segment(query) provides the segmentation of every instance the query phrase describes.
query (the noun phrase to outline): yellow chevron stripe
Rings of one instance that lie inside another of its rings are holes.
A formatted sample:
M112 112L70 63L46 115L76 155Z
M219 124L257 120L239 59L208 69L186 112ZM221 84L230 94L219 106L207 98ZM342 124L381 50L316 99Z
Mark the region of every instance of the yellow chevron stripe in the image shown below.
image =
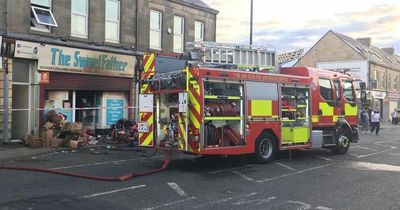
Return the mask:
M148 72L150 67L153 62L155 58L155 55L154 54L150 54L149 56L149 60L148 58L147 62L144 67L144 72Z
M200 89L199 85L197 81L190 81L190 82L196 91L199 96L200 94ZM192 78L193 76L190 72L189 70L188 74L189 72L189 78L188 79Z
M189 99L191 103L195 108L198 114L199 112L200 114L200 105L199 103L192 93L189 91Z
M153 135L153 130L144 141L143 140L142 146L148 146L152 145Z
M146 90L149 84L143 84L140 90L140 91L142 94L145 93Z
M193 123L196 129L200 129L200 122L198 122L197 118L195 116L192 112L190 112L189 117L190 119Z

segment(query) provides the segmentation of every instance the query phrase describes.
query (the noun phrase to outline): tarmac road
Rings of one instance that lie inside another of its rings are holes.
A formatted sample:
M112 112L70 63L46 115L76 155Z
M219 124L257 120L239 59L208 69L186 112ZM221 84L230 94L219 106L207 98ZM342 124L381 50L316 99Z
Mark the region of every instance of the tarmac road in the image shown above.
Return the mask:
M329 150L294 151L290 160L287 152L281 152L274 163L263 165L254 164L241 157L225 158L200 158L195 156L183 155L176 156L166 171L156 174L135 178L125 182L106 182L32 172L4 170L0 170L0 209L151 209L323 209L400 209L400 203L400 126L383 129L379 136L372 134L362 134L359 144L352 144L348 153L344 155L333 155ZM140 171L161 166L163 155L159 154L149 159L143 157L136 151L118 151L104 150L86 151L51 153L14 161L7 161L6 164L41 167L102 176L118 176L132 171Z

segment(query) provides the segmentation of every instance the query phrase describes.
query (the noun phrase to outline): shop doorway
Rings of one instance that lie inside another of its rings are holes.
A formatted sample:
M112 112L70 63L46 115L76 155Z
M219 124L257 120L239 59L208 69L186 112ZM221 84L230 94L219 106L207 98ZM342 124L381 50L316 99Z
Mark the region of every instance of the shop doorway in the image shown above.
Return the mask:
M11 139L23 139L26 135L30 134L31 104L30 103L30 80L31 82L30 73L30 63L18 60L13 63L12 86L12 95L13 95L11 103L13 109L18 109L12 112Z
M75 96L76 103L75 108L76 106L75 117L75 122L82 122L82 124L85 130L90 129L95 130L96 128L96 115L97 115L99 111L97 108L98 106L97 99L100 95L101 97L101 92L91 91L76 91L76 98Z

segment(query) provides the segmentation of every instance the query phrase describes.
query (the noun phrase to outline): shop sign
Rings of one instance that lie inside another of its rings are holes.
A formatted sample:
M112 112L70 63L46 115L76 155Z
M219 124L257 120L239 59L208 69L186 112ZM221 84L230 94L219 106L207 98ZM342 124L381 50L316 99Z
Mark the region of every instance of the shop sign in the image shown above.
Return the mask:
M115 123L119 120L124 118L124 108L125 100L123 99L112 99L108 98L110 99L106 99L106 125L111 125Z
M43 72L39 73L41 74L41 82L39 83L44 84L48 84L50 83L49 72Z
M122 77L133 77L134 72L135 60L135 56L130 56L103 52L56 46L52 45L41 46L38 55L39 56L38 63L38 70L57 72L74 73L87 74Z
M399 99L400 99L400 93L389 93L388 98Z
M386 93L384 92L372 91L370 92L374 99L384 99L386 95Z
M41 46L40 44L31 42L21 41L17 40L15 44L16 44L14 55L14 57L30 59L38 59L38 53Z

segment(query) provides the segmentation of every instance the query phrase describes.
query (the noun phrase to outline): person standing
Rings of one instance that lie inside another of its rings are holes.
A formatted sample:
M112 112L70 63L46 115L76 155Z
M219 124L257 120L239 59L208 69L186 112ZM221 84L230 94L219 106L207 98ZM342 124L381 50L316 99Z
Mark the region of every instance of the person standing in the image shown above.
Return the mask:
M377 108L375 109L371 112L371 133L375 132L373 131L375 130L377 136L379 134L380 126L380 113L378 108ZM375 129L376 127L376 131Z
M368 108L364 108L361 112L360 116L361 124L361 133L368 132L369 130L369 123L370 125L369 121L370 121L369 119Z
M391 112L392 122L391 120L392 124L397 124L397 116L398 118L397 113L396 107L392 113Z

